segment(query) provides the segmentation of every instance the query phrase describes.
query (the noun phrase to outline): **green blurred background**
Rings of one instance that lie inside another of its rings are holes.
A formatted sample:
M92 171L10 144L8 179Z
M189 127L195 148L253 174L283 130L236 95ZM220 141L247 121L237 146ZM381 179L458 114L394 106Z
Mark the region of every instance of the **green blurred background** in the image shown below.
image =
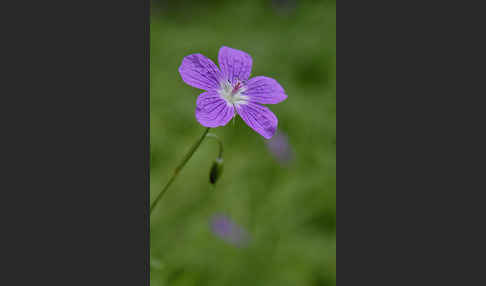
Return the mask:
M151 216L151 285L335 285L336 277L336 118L335 92L336 88L336 24L335 1L273 1L193 0L163 1L152 1L151 24L150 102L151 164L150 174L151 200L155 198L179 161L204 130L194 117L196 97L202 92L183 83L178 72L178 68L184 56L194 53L202 53L217 63L217 52L222 45L245 51L253 57L252 76L263 75L274 78L282 85L289 97L282 103L268 106L278 117L280 130L287 134L295 159L283 167L270 153L262 137L252 130L239 118L233 123L211 130L225 142L225 167L223 175L214 189L208 182L209 168L218 151L216 141L206 140L192 158ZM225 214L249 233L251 240L247 247L239 248L225 242L211 232L208 221L213 214Z

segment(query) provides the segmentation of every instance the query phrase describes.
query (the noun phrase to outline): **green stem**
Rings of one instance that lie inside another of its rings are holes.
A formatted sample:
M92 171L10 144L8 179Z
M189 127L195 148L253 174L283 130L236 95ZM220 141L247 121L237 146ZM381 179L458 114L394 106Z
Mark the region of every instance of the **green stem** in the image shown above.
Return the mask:
M149 214L151 215L151 214L156 206L167 190L174 181L179 173L189 160L198 148L202 142L206 137L207 133L209 132L210 128L206 128L199 140L195 142L195 143L184 157L177 167L175 168L174 172L171 177L167 183L163 188L151 205L150 208Z
M219 151L218 158L222 158L223 154L223 144L221 140L217 135L210 133L209 133L205 136L208 137L215 139L217 142L218 140L219 147Z

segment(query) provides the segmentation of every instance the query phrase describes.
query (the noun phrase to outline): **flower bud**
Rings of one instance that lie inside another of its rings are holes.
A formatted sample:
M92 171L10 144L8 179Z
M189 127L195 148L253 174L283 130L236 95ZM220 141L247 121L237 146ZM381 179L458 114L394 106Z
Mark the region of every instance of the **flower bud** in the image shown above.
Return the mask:
M221 175L223 171L223 158L217 158L213 163L211 167L209 178L211 184L215 184Z

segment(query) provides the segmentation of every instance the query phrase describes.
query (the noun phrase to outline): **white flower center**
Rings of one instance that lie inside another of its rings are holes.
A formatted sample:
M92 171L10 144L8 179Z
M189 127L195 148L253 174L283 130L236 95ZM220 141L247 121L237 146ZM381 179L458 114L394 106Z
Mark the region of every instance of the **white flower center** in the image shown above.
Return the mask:
M247 90L241 82L237 82L234 86L232 85L227 81L222 81L221 84L221 88L219 91L220 96L226 101L229 106L236 106L247 103L249 98L241 93Z

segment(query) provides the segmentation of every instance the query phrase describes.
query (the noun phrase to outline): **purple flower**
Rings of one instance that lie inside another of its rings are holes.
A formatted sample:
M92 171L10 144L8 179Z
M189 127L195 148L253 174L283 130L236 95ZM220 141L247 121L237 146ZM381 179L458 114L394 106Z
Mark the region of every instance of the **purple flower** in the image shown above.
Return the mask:
M213 215L210 221L210 226L213 233L225 241L229 243L239 247L243 247L247 245L249 241L249 236L247 232L242 228L237 225L226 216L221 214Z
M270 152L276 159L281 165L287 165L292 161L293 157L293 151L289 143L287 135L280 130L278 130L273 138L265 142Z
M247 125L267 139L273 136L277 128L278 121L276 116L266 107L260 104L276 104L288 98L283 89L277 81L269 77L259 76L249 79L252 66L252 60L251 56L242 51L223 46L220 48L218 56L219 68L208 58L201 54L194 54L186 56L179 68L179 72L184 82L193 87L205 90L197 99L195 115L199 123L206 127L216 127L226 125L237 113Z

